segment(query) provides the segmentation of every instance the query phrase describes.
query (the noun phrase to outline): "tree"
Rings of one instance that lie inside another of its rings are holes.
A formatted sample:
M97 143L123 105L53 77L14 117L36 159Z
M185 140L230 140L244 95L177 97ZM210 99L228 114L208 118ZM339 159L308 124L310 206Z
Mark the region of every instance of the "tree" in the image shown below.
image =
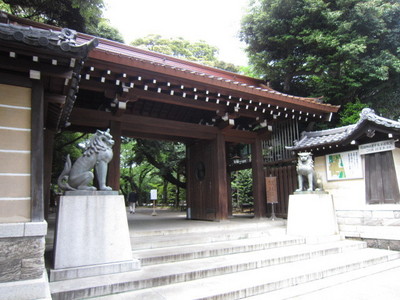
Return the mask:
M373 106L380 101L385 93L387 98L399 94L400 56L400 5L399 0L253 0L248 13L242 20L241 39L247 43L247 52L251 63L256 71L269 81L272 87L283 92L304 96L324 96L324 100L334 104L343 104L359 99L364 103L371 102Z
M77 31L123 42L121 34L114 28L110 26L108 20L103 18L103 14L104 4L103 0L89 0L85 1L77 0L0 0L0 7L17 16L39 22L60 27L66 27Z
M253 184L252 177L252 169L245 169L238 171L234 172L233 177L231 183L232 189L232 195L233 207L243 209L243 205L252 205L254 201L252 191Z
M340 113L340 125L343 126L355 124L359 119L360 117L360 112L361 112L363 108L369 107L369 105L362 103L358 100L354 102L350 102L345 105L343 109Z
M139 164L135 163L135 154L136 140L128 138L123 138L121 146L121 170L120 189L126 200L131 191L135 191L138 196L138 204L141 205L147 202L148 196L150 189L149 187L154 185L153 181L154 177L153 175L156 171L155 167L145 161Z
M159 35L150 34L145 37L137 39L131 42L131 45L141 48L164 54L179 58L201 63L210 66L233 72L238 72L240 68L232 64L217 60L218 51L217 48L208 44L204 41L191 42L180 37L178 38L164 38Z
M184 179L185 175L185 160L186 154L184 145L180 143L165 142L159 141L127 138L123 138L121 150L121 190L124 195L128 195L130 191L135 190L139 195L139 203L147 202L150 189L156 188L160 196L160 202L170 205L172 201L178 207L179 201L183 199L185 195L182 191L186 186Z
M104 19L101 19L98 25L95 29L90 32L93 35L97 36L111 40L119 42L124 43L124 40L120 32L115 28L110 25L108 20Z

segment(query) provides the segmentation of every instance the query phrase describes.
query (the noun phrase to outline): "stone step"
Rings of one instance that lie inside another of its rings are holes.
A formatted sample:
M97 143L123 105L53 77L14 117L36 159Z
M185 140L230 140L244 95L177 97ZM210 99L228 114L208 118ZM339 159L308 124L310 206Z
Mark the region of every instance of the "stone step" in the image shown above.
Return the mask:
M188 245L176 247L159 248L153 249L137 250L132 252L134 258L140 260L142 267L157 264L166 263L217 256L263 250L280 247L284 247L303 244L305 243L305 239L301 237L294 237L282 236L270 237L266 237L228 241Z
M400 253L386 250L372 249L366 248L361 250L316 257L309 260L304 260L245 271L179 283L160 286L156 287L100 297L97 299L110 300L118 299L121 300L127 299L134 300L150 299L155 300L166 300L215 299L237 299L246 298L266 293L269 293L253 299L269 299L270 292L276 291L312 282L329 277L367 268L382 263L386 263L393 260L399 261ZM273 299L286 299L284 298L270 298Z
M277 228L282 228L286 229L287 220L283 219L277 219L273 221L265 220L261 220L257 221L253 219L249 222L244 222L240 219L234 219L218 222L207 221L187 220L188 219L180 219L175 228L163 229L150 227L147 229L135 229L131 234L132 237L142 237L170 235L178 235L190 233L201 233L222 232L232 230L267 230Z
M399 299L398 274L400 274L400 259L396 259L363 268L358 269L331 276L326 277L316 280L282 289L272 291L266 294L261 294L245 298L249 300L265 300L267 295L268 300L294 299L301 300L340 299Z
M182 282L202 280L208 277L215 278L215 276L239 273L247 276L244 272L251 270L263 269L280 264L284 265L290 263L303 260L309 263L316 258L323 256L328 260L330 256L334 256L338 253L345 255L349 253L359 252L371 249L364 249L356 251L350 251L366 247L364 242L353 241L340 241L340 242L311 245L306 244L272 249L205 258L143 267L140 271L115 274L104 276L98 276L91 278L84 278L77 280L71 280L60 282L54 282L50 284L53 299L65 299L84 298L90 296L98 296L123 292L131 290L148 289L165 285L171 285ZM375 259L382 259L387 260L387 258L382 258L380 253ZM358 260L356 265L361 264Z
M258 226L251 224L248 226L231 226L224 228L221 226L203 228L203 230L193 228L185 230L185 229L158 231L158 234L151 233L151 234L146 236L147 232L137 232L131 235L131 245L133 250L162 248L167 247L189 245L191 244L210 243L246 239L262 237L280 236L286 234L286 228L280 224L272 226L268 224L256 223Z

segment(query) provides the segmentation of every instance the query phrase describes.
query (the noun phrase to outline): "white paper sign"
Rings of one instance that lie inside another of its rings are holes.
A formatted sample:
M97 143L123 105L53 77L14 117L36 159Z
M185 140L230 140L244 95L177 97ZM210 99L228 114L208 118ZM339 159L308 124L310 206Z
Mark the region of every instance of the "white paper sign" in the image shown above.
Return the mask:
M380 152L389 151L395 149L395 144L394 140L385 140L387 141L383 141L365 144L359 146L359 150L361 156L362 155Z
M152 189L151 191L150 189L150 194L151 200L157 200L157 191L156 189Z
M362 178L363 176L361 160L358 149L354 151L350 151L326 155L326 162L327 180L344 180L349 179Z

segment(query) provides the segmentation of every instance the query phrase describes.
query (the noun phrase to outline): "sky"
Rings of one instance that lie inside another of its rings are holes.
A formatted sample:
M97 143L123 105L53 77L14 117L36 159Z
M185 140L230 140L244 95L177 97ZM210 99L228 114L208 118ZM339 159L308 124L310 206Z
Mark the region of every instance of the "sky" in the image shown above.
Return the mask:
M247 58L244 50L245 44L241 42L238 36L241 19L245 12L248 0L104 0L106 7L104 14L105 17L110 20L111 25L119 30L127 44L137 38L145 36L149 34L158 34L165 38L170 38L181 37L192 42L202 40L209 44L218 48L219 52L218 59L227 62L243 66L247 65Z

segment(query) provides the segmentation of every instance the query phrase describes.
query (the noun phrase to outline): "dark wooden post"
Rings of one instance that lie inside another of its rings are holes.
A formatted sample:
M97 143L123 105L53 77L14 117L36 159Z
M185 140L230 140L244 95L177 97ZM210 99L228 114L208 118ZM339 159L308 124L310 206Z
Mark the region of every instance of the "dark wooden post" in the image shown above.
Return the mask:
M45 217L47 220L49 211L51 194L50 192L52 169L53 154L54 140L55 132L51 130L47 129L44 132L44 198L44 207Z
M121 141L121 122L111 121L110 124L110 132L114 139L115 143L113 147L113 158L108 166L108 184L114 191L119 191L120 187L120 163Z
M32 90L32 99L31 122L31 181L31 216L32 222L40 222L44 220L44 142L43 134L44 122L44 93L42 84L38 81L33 81Z
M225 137L220 133L218 133L215 142L215 160L214 177L216 192L215 194L216 198L216 210L217 208L216 217L217 220L224 220L228 219L228 194L227 175L226 152Z
M232 192L231 183L232 185L231 178L231 172L227 172L227 185L228 203L228 216L231 217L233 216L233 205Z
M258 136L251 145L252 164L253 186L254 208L254 217L259 218L266 217L266 201L265 197L266 193L265 178L263 165L262 146L261 140Z

